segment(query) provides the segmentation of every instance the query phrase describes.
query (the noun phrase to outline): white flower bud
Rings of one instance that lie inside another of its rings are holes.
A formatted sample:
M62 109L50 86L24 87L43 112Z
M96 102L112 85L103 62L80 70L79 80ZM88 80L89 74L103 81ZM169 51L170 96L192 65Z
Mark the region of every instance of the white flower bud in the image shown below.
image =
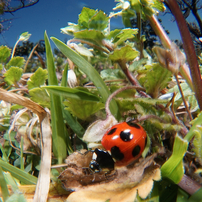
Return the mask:
M71 89L72 88L76 86L77 86L77 79L75 74L74 71L70 69L69 71L68 69L68 76L67 80L68 78L68 83Z

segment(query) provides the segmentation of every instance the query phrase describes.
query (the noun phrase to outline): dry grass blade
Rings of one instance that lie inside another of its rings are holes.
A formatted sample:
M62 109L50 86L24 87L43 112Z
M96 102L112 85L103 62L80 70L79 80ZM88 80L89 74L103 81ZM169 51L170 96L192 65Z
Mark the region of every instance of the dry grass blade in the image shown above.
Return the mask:
M51 136L52 132L50 126L50 118L47 112L47 115L42 122L41 127L42 140L41 153L41 167L40 171L36 188L36 191L34 197L34 202L45 202L47 201L50 183L50 177L51 159L51 149L52 151Z
M43 107L42 107L36 103L29 99L20 95L13 93L7 91L1 88L0 89L0 100L3 100L7 102L12 103L18 104L23 106L26 107L31 110L38 115L40 121L42 121L45 116L46 116L46 112Z

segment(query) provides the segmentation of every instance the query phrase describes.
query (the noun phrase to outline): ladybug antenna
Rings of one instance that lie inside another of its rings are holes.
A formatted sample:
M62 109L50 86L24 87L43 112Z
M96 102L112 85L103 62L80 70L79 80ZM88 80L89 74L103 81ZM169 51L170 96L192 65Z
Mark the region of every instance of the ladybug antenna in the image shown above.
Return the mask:
M105 105L105 109L107 116L107 117L111 115L112 115L110 110L109 107L110 102L112 99L114 97L119 93L125 90L130 89L134 89L142 91L146 91L145 90L143 87L133 86L126 86L124 87L119 89L112 93L108 98Z

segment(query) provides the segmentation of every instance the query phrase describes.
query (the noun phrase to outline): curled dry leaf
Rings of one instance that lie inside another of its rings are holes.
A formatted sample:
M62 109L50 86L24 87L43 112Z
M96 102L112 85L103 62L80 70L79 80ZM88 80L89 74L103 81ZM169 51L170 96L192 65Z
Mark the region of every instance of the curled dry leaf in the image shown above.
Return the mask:
M92 123L87 129L83 137L83 140L89 144L88 147L89 148L90 148L94 147L94 143L100 142L103 136L109 128L110 128L114 125L118 123L116 119L112 115L108 115L108 117L104 120L98 120Z
M105 182L114 179L115 175L116 175L116 171L109 173L104 172L106 171L100 171L102 172L95 173L89 169L89 165L93 155L92 151L82 150L79 152L75 152L69 156L68 157L65 161L66 165L67 163L68 168L61 173L59 177L63 184L63 186L66 190L70 190L72 191L76 190L80 187L105 181Z
M1 100L3 100L7 102L12 103L18 104L23 106L26 107L31 110L38 115L40 121L42 121L45 116L46 116L46 112L43 107L42 107L36 103L29 99L20 95L13 93L7 91L1 88L0 89L0 96Z
M79 154L78 152L71 157L66 161L68 168L60 174L59 178L62 182L65 189L74 191L67 199L68 202L78 202L82 201L95 202L103 202L109 200L111 202L115 201L124 202L134 201L138 192L139 197L146 198L151 191L153 186L153 180L159 180L161 179L159 166L154 163L155 154L146 158L147 159L141 159L133 165L126 167L117 167L114 171L110 172L106 172L102 171L97 173L92 172L88 167L81 167L84 166L88 166L92 156L92 152L85 153ZM84 163L81 162L83 158Z

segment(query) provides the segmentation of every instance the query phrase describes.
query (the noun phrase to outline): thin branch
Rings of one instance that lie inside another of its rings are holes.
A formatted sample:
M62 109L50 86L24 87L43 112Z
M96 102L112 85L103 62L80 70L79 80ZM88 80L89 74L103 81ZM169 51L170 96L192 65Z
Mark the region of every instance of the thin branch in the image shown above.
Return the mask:
M26 5L25 6L24 2L21 1L22 5L20 5L17 7L8 7L10 6L6 7L9 9L3 11L6 13L9 13L16 12L16 11L21 9L24 8L32 6L39 2L39 0L35 0L35 1L30 3Z

